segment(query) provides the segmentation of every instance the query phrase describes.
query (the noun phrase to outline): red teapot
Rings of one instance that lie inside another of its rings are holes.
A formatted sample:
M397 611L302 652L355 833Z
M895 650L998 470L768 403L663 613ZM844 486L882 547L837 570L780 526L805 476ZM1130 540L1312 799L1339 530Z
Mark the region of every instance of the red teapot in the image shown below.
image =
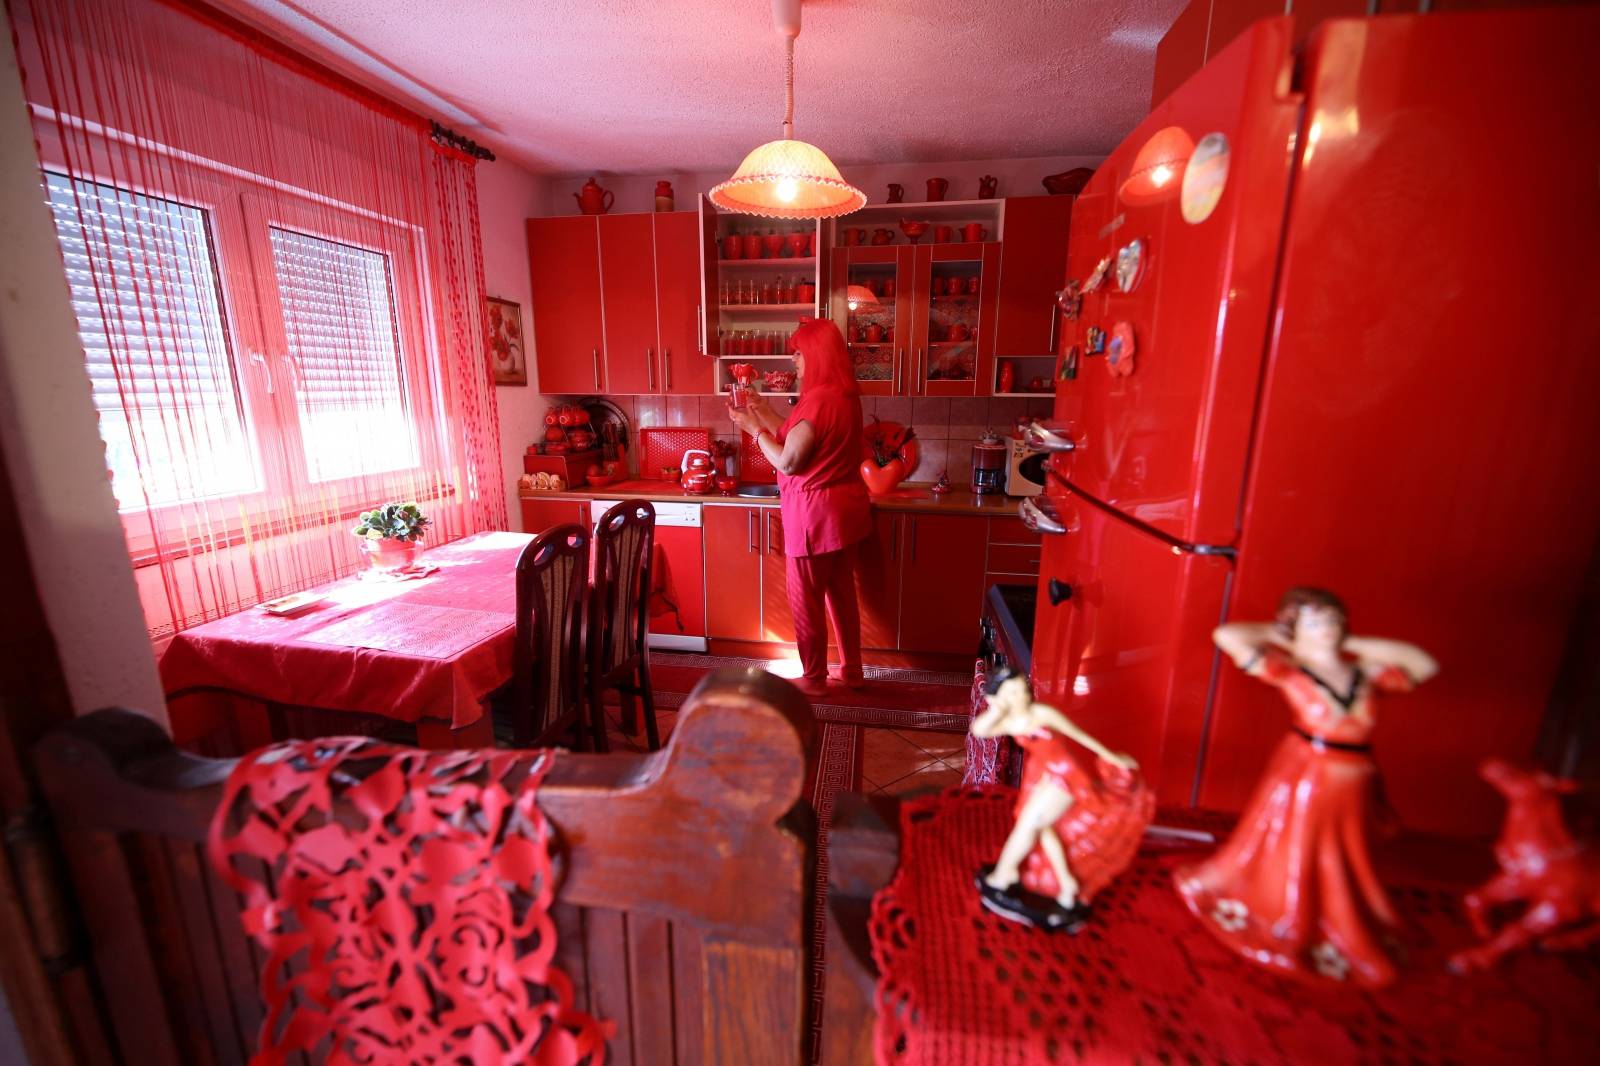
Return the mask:
M871 244L876 246L885 245L892 243L894 235L892 230L885 228L876 228L871 239Z
M587 215L596 215L608 213L614 200L614 194L600 187L593 176L584 185L580 192L573 194L578 203L581 213Z
M685 452L683 459L681 483L686 493L697 494L704 494L710 491L715 477L714 463L709 452L699 449L691 449Z

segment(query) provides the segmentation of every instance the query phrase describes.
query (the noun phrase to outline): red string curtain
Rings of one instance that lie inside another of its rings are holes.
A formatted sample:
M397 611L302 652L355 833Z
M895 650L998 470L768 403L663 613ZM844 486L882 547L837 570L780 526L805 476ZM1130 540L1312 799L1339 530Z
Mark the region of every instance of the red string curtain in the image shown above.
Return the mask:
M474 160L434 143L421 119L362 92L204 7L160 0L11 0L10 9L49 200L55 217L113 484L154 637L350 572L360 564L359 542L350 532L359 512L388 501L416 501L431 516L430 543L506 525L493 388L485 355L483 274Z

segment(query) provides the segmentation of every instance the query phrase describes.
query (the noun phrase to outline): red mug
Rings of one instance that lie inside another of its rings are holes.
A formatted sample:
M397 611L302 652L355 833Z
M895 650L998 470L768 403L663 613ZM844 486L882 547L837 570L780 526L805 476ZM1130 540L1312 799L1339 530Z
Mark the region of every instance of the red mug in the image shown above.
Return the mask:
M944 200L948 187L948 180L941 178L929 178L927 182L927 193L926 198L930 203Z
M814 303L816 291L815 284L809 281L801 282L796 288L796 298L795 302L805 304Z
M934 233L934 238L936 243L949 243L953 235L953 230L951 226L947 225L935 226Z
M963 227L963 234L965 242L980 242L984 240L986 235L986 228L977 223L969 223Z
M738 234L729 234L722 238L722 258L729 260L736 260L742 258L743 242Z

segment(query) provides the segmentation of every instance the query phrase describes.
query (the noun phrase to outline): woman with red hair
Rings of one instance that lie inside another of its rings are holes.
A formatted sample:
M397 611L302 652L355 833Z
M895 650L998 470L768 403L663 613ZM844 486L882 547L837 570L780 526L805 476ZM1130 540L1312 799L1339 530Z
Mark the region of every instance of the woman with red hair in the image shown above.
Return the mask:
M833 322L817 319L803 322L794 334L794 365L802 394L786 419L757 395L743 408L729 407L730 418L743 431L752 435L778 473L788 591L803 674L797 685L809 696L824 695L828 681L826 613L831 618L840 654L839 681L856 689L863 685L860 649L860 625L855 583L857 549L871 529L870 498L858 471L864 448L859 392L842 335Z

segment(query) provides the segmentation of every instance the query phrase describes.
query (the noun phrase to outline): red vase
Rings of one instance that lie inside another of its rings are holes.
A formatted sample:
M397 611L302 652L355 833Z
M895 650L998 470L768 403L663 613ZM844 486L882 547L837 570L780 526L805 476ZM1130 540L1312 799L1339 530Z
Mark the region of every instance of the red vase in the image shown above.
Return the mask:
M898 457L881 467L873 459L869 458L861 462L860 471L871 495L884 495L894 490L907 476L906 466Z

